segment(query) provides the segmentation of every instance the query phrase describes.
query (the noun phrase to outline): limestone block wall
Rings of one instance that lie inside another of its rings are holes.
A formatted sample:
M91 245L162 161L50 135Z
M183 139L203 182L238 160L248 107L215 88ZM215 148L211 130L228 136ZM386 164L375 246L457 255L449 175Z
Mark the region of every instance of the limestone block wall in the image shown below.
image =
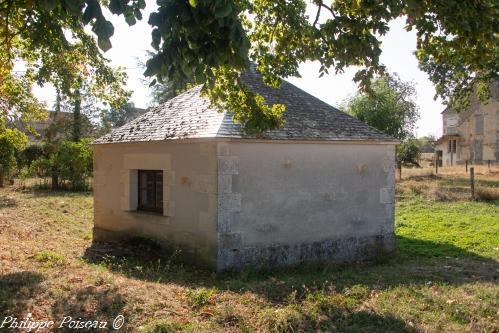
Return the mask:
M459 143L458 154L459 161L464 163L464 161L474 159L476 163L482 163L490 160L493 162L499 162L499 93L496 88L492 90L493 97L485 104L473 98L471 102L470 109L466 112L460 115L460 121L458 131L461 138ZM482 147L481 152L477 152L478 147Z
M94 240L113 240L138 236L154 239L164 245L179 247L187 257L193 260L198 264L214 266L216 262L217 242L216 230L217 224L217 144L210 142L166 142L133 143L94 145ZM152 170L163 170L163 216L146 212L137 211L137 173L139 169Z
M217 145L218 174L218 266L219 270L247 265L261 265L276 266L293 264L304 261L348 261L371 258L394 248L394 173L395 167L394 144L295 143L245 142L233 141Z

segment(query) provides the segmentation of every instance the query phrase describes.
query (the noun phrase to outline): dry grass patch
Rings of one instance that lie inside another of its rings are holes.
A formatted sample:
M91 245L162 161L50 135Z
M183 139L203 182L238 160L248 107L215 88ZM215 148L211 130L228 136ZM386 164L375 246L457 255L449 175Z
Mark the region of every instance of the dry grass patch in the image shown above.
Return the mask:
M31 312L36 319L59 321L63 315L92 320L112 320L118 313L125 316L124 332L415 332L491 332L499 326L497 314L499 291L497 284L499 268L499 222L490 217L499 215L497 202L468 200L467 178L442 176L413 178L397 184L396 226L398 252L383 264L323 265L309 265L264 272L249 269L239 273L218 274L179 264L174 258L157 258L153 248L141 244L124 248L91 246L92 214L92 197L90 193L74 193L31 190L0 189L0 321L5 315L24 316ZM499 186L499 177L492 175L480 175L477 180L480 187L495 188ZM457 197L441 201L431 196L435 189Z
M484 187L481 186L475 189L475 195L477 200L486 201L495 201L499 200L499 188L496 188Z

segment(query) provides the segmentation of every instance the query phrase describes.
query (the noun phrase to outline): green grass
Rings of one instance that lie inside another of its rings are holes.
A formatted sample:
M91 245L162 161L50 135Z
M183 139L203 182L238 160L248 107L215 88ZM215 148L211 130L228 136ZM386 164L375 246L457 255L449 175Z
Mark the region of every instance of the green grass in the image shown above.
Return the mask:
M446 256L455 258L481 256L488 258L499 259L498 243L499 233L499 204L493 204L481 202L433 202L419 198L415 198L399 202L396 209L396 230L400 254L411 257L417 256L438 257ZM429 247L428 242L434 243Z
M21 316L30 311L36 318L56 321L67 315L92 320L112 320L118 313L125 316L125 332L353 332L492 332L498 327L499 289L497 281L499 273L499 201L470 201L465 177L449 176L407 180L398 184L396 214L397 254L380 263L360 263L348 265L304 265L270 271L247 270L237 273L216 274L180 264L176 257L158 258L145 246L128 248L130 255L125 257L115 256L111 251L91 256L92 198L90 193L77 193L0 189L0 320L6 315ZM480 175L481 187L499 188L499 177Z

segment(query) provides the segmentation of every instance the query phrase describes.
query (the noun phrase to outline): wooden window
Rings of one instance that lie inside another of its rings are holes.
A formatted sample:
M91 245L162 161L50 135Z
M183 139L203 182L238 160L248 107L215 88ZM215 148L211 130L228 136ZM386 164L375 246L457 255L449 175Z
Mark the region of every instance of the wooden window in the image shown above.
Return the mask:
M138 210L149 211L163 214L163 171L159 170L138 170Z
M457 140L449 140L448 143L448 153L456 153L457 144Z

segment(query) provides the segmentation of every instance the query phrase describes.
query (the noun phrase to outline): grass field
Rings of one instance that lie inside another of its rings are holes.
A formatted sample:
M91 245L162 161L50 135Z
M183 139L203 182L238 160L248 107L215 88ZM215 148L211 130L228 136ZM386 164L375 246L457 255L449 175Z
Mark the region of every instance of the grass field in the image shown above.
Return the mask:
M478 185L486 195L477 201L470 201L466 175L456 171L436 177L422 174L412 175L404 171L405 179L398 184L396 214L397 254L378 262L344 266L332 265L311 265L266 272L248 270L238 273L217 274L183 266L174 259L161 259L137 244L129 251L136 255L120 258L104 254L90 257L92 217L92 194L56 192L11 187L0 189L0 320L9 315L24 318L29 312L36 320L54 320L57 325L65 315L74 319L111 321L118 314L124 314L123 332L303 332L497 332L499 325L499 200L493 200L499 189L499 174L482 173L477 175Z

